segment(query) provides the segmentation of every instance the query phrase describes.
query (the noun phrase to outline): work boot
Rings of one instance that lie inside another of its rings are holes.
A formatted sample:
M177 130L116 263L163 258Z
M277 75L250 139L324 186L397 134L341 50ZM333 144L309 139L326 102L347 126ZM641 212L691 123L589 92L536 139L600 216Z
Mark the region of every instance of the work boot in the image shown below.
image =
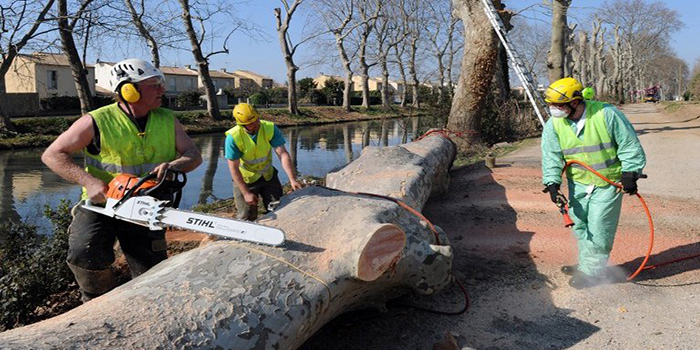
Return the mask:
M578 265L565 265L561 267L561 272L565 274L566 275L571 276L576 272L578 271Z
M603 279L596 277L587 275L579 271L575 271L572 277L569 281L569 285L578 290L591 287L596 286L603 283Z

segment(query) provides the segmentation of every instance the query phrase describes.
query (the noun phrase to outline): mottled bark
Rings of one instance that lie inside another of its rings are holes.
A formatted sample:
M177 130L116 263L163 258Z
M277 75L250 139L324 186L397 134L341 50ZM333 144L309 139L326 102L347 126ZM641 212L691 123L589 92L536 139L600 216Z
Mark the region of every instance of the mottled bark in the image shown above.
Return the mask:
M493 79L494 102L499 106L507 101L510 97L510 81L508 59L508 55L506 50L502 43L498 40L498 56L496 62L495 73ZM501 4L497 9L499 10L499 16L508 34L513 27L511 21L513 14L511 11L505 10L505 5Z
M87 69L83 64L80 58L73 36L73 29L75 25L75 21L81 16L78 14L71 25L68 20L69 16L67 8L67 0L57 0L58 25L60 37L63 50L68 59L81 107L81 113L86 114L95 108L94 102L87 77L88 73ZM85 7L93 0L84 0L81 8Z
M593 23L589 45L589 58L588 62L590 77L590 85L595 87L595 92L597 96L602 96L606 95L605 84L606 86L606 72L604 63L605 59L604 53L605 33L606 29L602 25L600 18L596 17Z
M418 108L420 107L419 94L419 82L417 69L416 64L416 58L418 50L418 44L420 37L420 33L419 29L414 29L411 35L409 50L409 74L411 78L412 103L412 107Z
M16 129L11 120L8 113L4 110L3 106L5 102L4 98L7 92L6 88L5 75L9 70L15 58L28 42L37 35L37 31L41 25L45 20L46 15L53 5L54 0L49 0L42 7L33 23L29 27L29 22L17 21L15 28L1 28L8 33L10 38L17 37L17 41L8 40L7 47L0 47L1 56L0 69L0 135L8 131L15 133ZM22 18L30 19L26 12L27 8L23 7L21 13L14 13ZM28 26L27 31L22 34L18 32Z
M575 47L575 37L574 33L577 25L576 24L567 26L566 31L565 53L564 60L564 77L572 77L574 73L574 68L573 51Z
M131 16L132 22L137 29L139 33L146 42L149 48L151 55L153 65L158 68L160 67L159 45L153 36L152 37L150 30L146 26L142 18L145 12L145 0L141 0L140 4L141 12L139 13L134 6L131 0L123 0Z
M590 86L590 83L588 79L588 35L585 31L581 30L579 33L578 41L576 46L574 68L574 75L580 82L586 86Z
M568 30L566 13L571 2L571 0L552 0L552 22L551 33L552 33L550 49L547 60L547 65L549 73L549 78L550 82L553 82L564 77L565 71L564 65L565 63L565 55L567 31Z
M378 62L369 63L367 59L367 47L369 38L373 31L375 31L376 21L382 9L382 2L378 0L371 1L369 0L364 0L359 2L358 9L362 22L360 34L359 52L358 57L362 80L362 107L366 108L370 108L369 75L369 69Z
M400 107L406 107L407 98L408 94L408 82L403 61L403 57L404 49L402 46L398 45L394 47L395 51L395 57L397 61L397 66L401 77L401 81L403 86L400 92Z
M207 103L207 110L209 115L215 120L221 120L222 118L220 114L218 102L216 95L217 92L212 81L209 71L209 63L208 58L204 56L201 46L200 40L193 26L189 0L178 0L183 11L181 15L185 29L191 45L193 56L197 64L199 78L204 86Z
M453 5L464 26L464 49L461 67L461 73L453 100L447 126L450 130L464 132L468 142L474 142L480 139L478 133L481 123L481 115L491 89L491 85L496 66L499 41L485 14L480 0L453 0ZM496 8L500 8L500 1L495 1Z
M352 81L353 72L351 66L351 61L347 53L347 50L345 46L345 39L350 32L349 31L344 33L345 28L353 16L349 14L342 26L333 30L336 41L336 45L345 73L343 96L343 109L347 111L351 111L351 95L353 82Z
M436 235L416 216L390 200L310 186L283 198L278 209L259 220L264 224L285 230L287 241L282 247L268 247L232 241L220 241L180 254L161 263L137 278L63 315L28 326L1 333L0 342L7 348L17 349L32 348L135 349L174 348L295 349L325 324L343 312L379 305L404 293L433 294L451 283L452 252L444 233L438 227ZM432 193L444 193L448 185L448 169L455 154L454 144L441 136L435 135L410 144L383 148L367 147L359 159L338 172L327 175L327 186L349 192L370 192L400 199L415 209L421 210Z
M293 15L297 8L304 0L295 0L291 7L286 0L281 0L285 8L286 15L283 21L281 14L281 9L277 7L274 11L277 25L278 38L287 69L288 89L288 111L292 114L298 115L299 113L297 98L297 90L296 73L299 69L294 62L294 56L297 47L290 42L288 34L289 25Z

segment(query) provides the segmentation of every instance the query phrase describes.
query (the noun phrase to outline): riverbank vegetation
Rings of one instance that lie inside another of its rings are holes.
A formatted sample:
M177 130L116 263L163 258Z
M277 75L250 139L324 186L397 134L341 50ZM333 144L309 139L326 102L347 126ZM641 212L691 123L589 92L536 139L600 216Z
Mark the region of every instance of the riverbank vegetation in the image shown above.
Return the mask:
M299 114L292 114L282 108L274 108L260 109L263 119L272 121L281 126L297 126L379 119L426 115L434 113L434 108L427 108L395 107L388 111L375 107L368 108L356 107L349 112L339 107L328 106L316 107L302 107ZM76 120L79 116L59 116L54 117L20 118L12 120L17 132L0 135L0 150L7 149L38 147L46 147ZM206 110L195 110L191 111L176 111L175 114L189 134L198 134L222 132L234 126L230 110L222 110L221 114L227 116L224 120L215 120L209 117Z

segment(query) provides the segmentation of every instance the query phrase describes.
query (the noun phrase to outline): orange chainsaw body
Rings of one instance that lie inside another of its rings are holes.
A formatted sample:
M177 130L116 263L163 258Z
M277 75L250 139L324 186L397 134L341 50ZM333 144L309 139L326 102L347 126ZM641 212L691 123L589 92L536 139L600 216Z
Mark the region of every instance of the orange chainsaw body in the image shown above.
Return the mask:
M107 197L119 200L138 182L139 182L140 178L134 175L130 174L123 173L118 175L110 181L108 186ZM139 186L135 193L136 194L141 191L154 187L159 183L155 180L148 180Z

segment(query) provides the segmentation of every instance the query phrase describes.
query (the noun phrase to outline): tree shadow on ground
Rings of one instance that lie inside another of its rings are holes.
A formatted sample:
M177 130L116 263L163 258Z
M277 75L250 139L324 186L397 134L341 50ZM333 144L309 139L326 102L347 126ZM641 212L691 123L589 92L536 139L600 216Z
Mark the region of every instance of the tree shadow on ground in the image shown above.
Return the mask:
M695 117L684 120L676 121L655 122L638 122L632 123L636 126L637 125L650 125L671 124L677 124L690 122L695 120L700 119L700 115Z
M535 254L530 251L530 242L534 232L520 231L517 227L518 214L508 203L504 187L495 180L491 171L481 164L452 171L453 180L447 194L429 201L423 210L426 217L446 232L454 251L453 274L467 287L471 307L464 314L453 316L430 313L405 306L410 304L433 310L452 312L459 310L464 306L464 294L454 285L434 295L428 296L406 296L392 303L382 312L375 310L360 310L342 315L325 326L304 344L300 349L429 349L448 332L452 332L458 339L460 347L471 347L479 349L563 349L568 348L587 338L600 329L596 326L568 315L573 311L556 307L552 301L551 292L556 286L544 275L538 272L534 260Z
M665 127L651 128L637 129L637 133L639 136L647 134L658 133L670 131L687 130L700 129L700 126L677 127L672 127L666 126Z

